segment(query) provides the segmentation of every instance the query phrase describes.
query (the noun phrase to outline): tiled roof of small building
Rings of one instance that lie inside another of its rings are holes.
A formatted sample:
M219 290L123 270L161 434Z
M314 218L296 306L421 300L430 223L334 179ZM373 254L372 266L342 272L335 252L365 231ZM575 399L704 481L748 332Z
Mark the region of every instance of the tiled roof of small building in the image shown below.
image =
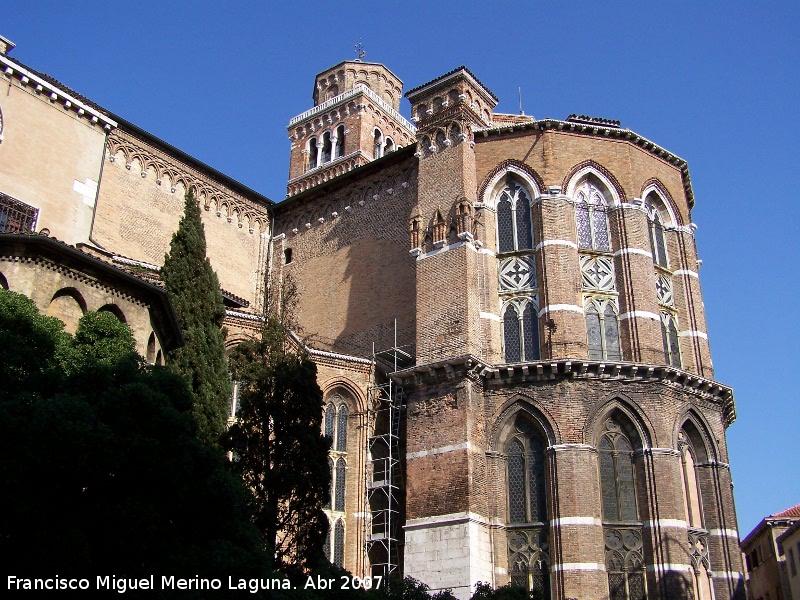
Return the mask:
M777 513L771 515L767 518L800 518L800 504L791 507Z

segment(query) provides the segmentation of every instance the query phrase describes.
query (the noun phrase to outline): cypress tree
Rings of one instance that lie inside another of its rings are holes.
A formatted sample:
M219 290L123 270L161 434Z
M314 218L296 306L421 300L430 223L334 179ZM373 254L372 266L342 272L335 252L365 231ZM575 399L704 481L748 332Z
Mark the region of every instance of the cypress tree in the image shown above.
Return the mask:
M231 388L225 355L224 339L221 327L225 312L218 279L206 255L206 242L199 206L190 188L185 197L185 212L171 241L170 252L166 255L161 275L173 306L186 344L168 354L167 365L171 370L184 378L191 389L194 403L193 412L201 441L217 445L226 427L227 409Z

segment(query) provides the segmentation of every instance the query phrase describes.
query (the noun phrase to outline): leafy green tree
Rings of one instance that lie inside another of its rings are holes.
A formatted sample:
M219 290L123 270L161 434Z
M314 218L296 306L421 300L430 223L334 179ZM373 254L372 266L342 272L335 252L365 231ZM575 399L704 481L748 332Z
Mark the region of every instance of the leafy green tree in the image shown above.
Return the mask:
M231 389L225 355L224 338L221 327L225 312L218 279L206 255L206 241L199 207L192 191L186 193L184 214L173 237L161 271L161 275L176 313L186 343L169 354L167 364L170 369L183 377L189 385L193 396L193 411L201 439L212 444L218 443L226 428L227 407Z
M533 590L529 591L522 587L516 586L509 584L493 589L490 584L483 582L478 582L475 591L469 600L544 600L544 594L539 590Z
M316 381L316 366L292 338L287 325L273 316L268 316L260 338L242 343L231 354L232 374L240 384L240 409L237 422L228 433L228 447L234 454L234 469L240 473L255 502L255 521L275 568L287 572L294 570L308 571L324 560L323 541L329 527L327 518L322 509L330 494L328 459L330 440L322 434L322 393Z
M162 573L189 576L255 575L265 573L260 536L250 520L249 497L238 478L228 471L226 458L217 449L199 441L192 411L192 398L184 380L162 367L149 367L134 351L135 343L129 328L109 313L87 313L81 320L74 338L63 332L63 322L39 314L31 299L0 289L0 367L5 384L0 387L0 493L0 553L9 572L39 576L45 573L68 575L113 574L131 576Z

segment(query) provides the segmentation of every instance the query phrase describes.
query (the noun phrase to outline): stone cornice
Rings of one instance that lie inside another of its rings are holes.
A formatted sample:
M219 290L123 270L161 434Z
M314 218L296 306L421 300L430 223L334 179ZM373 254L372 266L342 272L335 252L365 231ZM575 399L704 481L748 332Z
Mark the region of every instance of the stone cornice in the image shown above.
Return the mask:
M735 421L736 415L732 388L714 381L670 366L623 362L594 361L582 359L560 359L511 364L490 365L473 356L468 355L442 361L415 366L391 374L392 378L398 381L409 379L420 380L426 376L442 379L454 377L456 369L477 375L488 386L495 386L507 383L550 381L562 378L608 380L634 382L659 382L721 405L726 427Z
M475 139L478 143L482 137L487 138L492 136L513 134L525 131L560 131L628 141L657 157L678 168L681 173L684 188L690 208L694 206L694 198L688 166L685 160L642 136L628 129L621 129L617 127L558 120L554 119L544 119L521 123L514 123L488 127L475 130Z
M46 80L27 68L3 55L0 55L0 63L4 73L9 79L16 78L23 87L32 89L38 95L46 96L53 103L58 102L62 104L66 110L75 112L78 117L87 119L91 124L101 124L106 131L116 128L118 123L106 115L78 99L64 88Z

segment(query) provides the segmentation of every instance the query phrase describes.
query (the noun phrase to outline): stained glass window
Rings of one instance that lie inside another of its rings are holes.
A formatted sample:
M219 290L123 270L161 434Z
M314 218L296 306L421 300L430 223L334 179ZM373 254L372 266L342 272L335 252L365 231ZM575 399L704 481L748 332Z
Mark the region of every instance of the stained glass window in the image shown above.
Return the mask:
M526 522L527 518L525 485L525 460L523 444L519 440L514 439L509 447L508 456L508 477L509 499L509 521L515 523Z
M324 540L323 547L324 554L327 560L331 562L331 534L330 525L329 523Z
M521 360L520 345L520 326L519 317L516 308L512 305L508 305L505 310L503 323L504 323L505 359L508 363L518 362Z
M648 215L648 225L651 248L654 262L663 267L668 268L668 263L664 233L664 227L662 219L656 204L659 201L649 196L645 203L645 207Z
M605 198L597 186L586 180L576 188L575 197L576 222L578 233L578 247L610 252L611 248Z
M544 455L543 446L534 428L526 421L520 419L515 425L516 434L508 446L508 485L509 523L547 523L544 471Z
M606 433L602 437L598 447L603 511L603 520L609 522L634 522L638 521L633 464L633 453L631 444L615 423L609 422Z
M531 208L531 201L529 196L522 187L511 182L503 191L497 205L498 241L498 252L502 253L507 252L529 250L533 249L533 238Z
M343 458L338 458L336 465L335 488L335 499L334 510L343 512L345 509L346 474L346 465Z
M605 335L606 357L609 360L618 361L622 360L620 344L619 327L617 315L610 303L608 303L604 311L604 317L603 322L605 330Z
M549 597L548 519L546 506L544 448L540 433L527 418L520 416L514 424L514 431L507 447L508 535L508 568L512 584L531 590L539 590Z
M334 435L335 407L333 403L328 403L325 409L324 420L324 426L325 436L329 437L332 439Z
M587 330L588 352L589 358L593 360L611 360L618 361L622 359L621 354L618 319L615 309L610 300L594 299L588 299L585 304L585 309Z
M520 189L518 193L515 212L516 222L517 244L517 250L532 249L531 210L529 201L525 193Z
M330 492L328 499L324 507L326 509L331 509L331 498L334 492L334 465L333 461L329 456L328 460L329 470Z
M343 567L344 559L344 524L342 519L338 519L334 527L333 563L340 567Z
M608 574L609 598L616 600L646 600L645 566L643 559L643 536L637 508L632 444L614 419L605 422L605 429L598 445L598 450L606 558L606 570Z
M602 334L600 316L593 302L586 308L586 317L589 358L593 360L601 360L603 356Z
M341 404L338 411L337 421L336 450L341 452L345 452L347 447L347 423L349 412L346 404Z
M675 317L668 313L662 313L661 317L662 339L666 364L679 368L681 367L681 361L679 345L679 339Z
M504 193L498 205L497 220L498 218L498 250L500 253L514 251L514 229L513 218L510 199L507 193Z
M523 312L523 329L524 351L524 360L529 361L540 359L539 342L538 317L535 305L529 301Z

